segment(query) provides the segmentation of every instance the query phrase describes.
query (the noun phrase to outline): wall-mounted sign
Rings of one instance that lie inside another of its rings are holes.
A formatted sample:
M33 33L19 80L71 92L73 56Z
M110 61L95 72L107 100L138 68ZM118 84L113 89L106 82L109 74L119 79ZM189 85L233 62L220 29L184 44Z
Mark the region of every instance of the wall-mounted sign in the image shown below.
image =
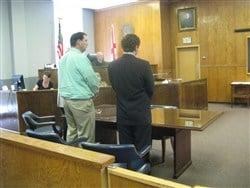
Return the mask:
M190 37L184 37L182 40L183 44L191 44L192 42L192 38Z

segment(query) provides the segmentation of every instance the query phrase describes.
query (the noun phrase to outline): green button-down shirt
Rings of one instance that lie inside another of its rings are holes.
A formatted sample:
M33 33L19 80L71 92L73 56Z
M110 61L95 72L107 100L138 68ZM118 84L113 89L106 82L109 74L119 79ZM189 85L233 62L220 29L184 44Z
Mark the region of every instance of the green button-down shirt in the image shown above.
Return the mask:
M59 84L59 95L66 99L89 99L93 97L99 91L100 83L100 77L94 71L89 60L88 60L87 56L82 54L79 50L75 48L71 48L63 57L60 61L59 64L59 80L58 78Z

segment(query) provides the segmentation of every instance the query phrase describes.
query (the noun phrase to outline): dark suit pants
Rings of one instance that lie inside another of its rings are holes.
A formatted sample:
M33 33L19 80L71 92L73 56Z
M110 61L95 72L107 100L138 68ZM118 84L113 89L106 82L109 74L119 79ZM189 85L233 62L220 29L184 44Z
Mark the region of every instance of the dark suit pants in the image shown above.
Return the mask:
M142 125L144 124L140 125L117 125L119 134L119 138L120 144L134 144L138 151L149 145L151 145L152 141L151 136L152 128L151 124Z

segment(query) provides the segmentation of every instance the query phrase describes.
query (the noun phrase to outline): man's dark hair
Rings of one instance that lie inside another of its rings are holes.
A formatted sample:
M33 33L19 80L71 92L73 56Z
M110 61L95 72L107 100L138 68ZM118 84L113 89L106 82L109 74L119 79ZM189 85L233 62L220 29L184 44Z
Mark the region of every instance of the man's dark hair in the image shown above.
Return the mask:
M79 32L72 34L72 35L70 39L70 41L71 47L75 47L76 45L77 40L81 40L85 37L83 36L87 36L87 34L83 32Z
M137 45L139 48L140 43L140 39L137 35L133 34L128 34L124 36L121 41L121 45L123 49L124 52L131 52L135 51Z

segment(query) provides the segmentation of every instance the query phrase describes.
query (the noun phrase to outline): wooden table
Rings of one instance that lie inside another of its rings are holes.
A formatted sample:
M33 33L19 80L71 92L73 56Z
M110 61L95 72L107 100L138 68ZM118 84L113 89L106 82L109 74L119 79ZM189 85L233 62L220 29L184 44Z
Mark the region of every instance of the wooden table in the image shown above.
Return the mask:
M152 108L152 122L153 130L157 132L166 134L166 136L173 136L174 140L174 171L173 178L177 178L192 164L191 157L191 131L202 131L208 126L222 114L222 112L211 111L203 110L190 110L184 109L164 108L159 106ZM106 125L113 129L116 123L116 107L113 105L101 105L96 107L96 120L97 124L100 123L104 126Z
M232 82L231 85L231 108L235 102L235 99L241 99L245 100L245 101L249 107L250 101L250 82Z

